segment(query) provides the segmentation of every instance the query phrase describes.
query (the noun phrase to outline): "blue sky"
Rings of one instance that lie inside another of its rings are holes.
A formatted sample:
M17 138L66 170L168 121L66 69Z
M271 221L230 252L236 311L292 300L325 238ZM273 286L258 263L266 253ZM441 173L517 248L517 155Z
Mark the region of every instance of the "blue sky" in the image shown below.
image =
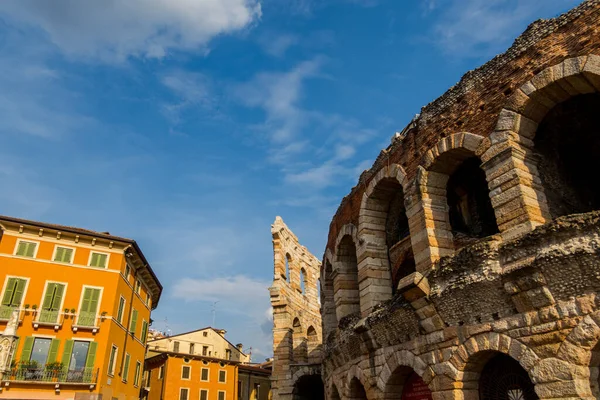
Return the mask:
M4 0L0 2L0 202L2 214L105 231L137 239L165 288L159 307L153 315L154 327L174 333L212 325L211 304L217 300L215 325L227 329L229 340L253 347L255 362L271 355L268 287L273 275L270 225L278 214L319 259L324 251L329 222L339 203L378 154L424 105L440 95L464 74L504 50L534 19L553 17L579 3L569 0L208 0Z

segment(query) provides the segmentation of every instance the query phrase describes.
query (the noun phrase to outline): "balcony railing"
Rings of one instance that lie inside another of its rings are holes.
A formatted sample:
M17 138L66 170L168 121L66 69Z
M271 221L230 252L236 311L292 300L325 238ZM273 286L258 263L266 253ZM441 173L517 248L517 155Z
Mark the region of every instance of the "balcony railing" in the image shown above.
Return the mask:
M96 320L97 316L95 312L80 312L77 320L77 324L78 326L87 327L92 327L96 326Z
M57 323L59 315L59 311L42 310L40 313L39 317L38 322L45 323Z
M11 315L13 311L18 309L18 307L4 306L0 306L0 320L6 320L10 319Z
M33 382L66 383L77 384L77 383L86 384L95 384L97 381L98 373L98 369L87 368L72 370L66 370L62 369L58 370L54 369L49 369L44 367L34 368L26 368L18 367L12 369L9 374L5 374L3 380L8 381Z

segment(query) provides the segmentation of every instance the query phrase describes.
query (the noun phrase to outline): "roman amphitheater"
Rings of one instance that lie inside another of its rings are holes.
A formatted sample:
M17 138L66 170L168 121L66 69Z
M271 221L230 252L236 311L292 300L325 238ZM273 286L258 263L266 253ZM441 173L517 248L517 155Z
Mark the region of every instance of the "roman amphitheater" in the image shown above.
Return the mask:
M342 201L332 221L322 264L312 258L281 221L274 224L275 280L271 293L275 316L274 399L352 399L600 399L600 340L600 166L600 0L591 0L554 19L534 22L506 52L466 74L460 82L426 107L383 151ZM291 271L304 271L304 279L294 272L287 283L286 262ZM321 305L315 299L319 278Z

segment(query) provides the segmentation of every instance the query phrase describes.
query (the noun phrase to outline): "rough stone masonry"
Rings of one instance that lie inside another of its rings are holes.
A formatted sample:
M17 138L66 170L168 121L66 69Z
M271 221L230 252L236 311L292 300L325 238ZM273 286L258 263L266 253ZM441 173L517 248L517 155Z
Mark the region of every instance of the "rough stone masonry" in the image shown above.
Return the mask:
M557 18L534 22L506 52L464 76L460 82L422 110L420 114L379 156L341 203L331 223L321 271L279 219L273 225L276 278L271 294L275 317L274 399L301 398L295 382L300 375L320 371L327 399L599 399L600 343L600 167L600 0L590 0ZM296 272L304 265L309 282L321 277L322 364L320 370L305 354L305 332L309 325L321 334L314 292L307 292L308 300L298 298L298 272L291 273L292 282L284 284L286 251ZM307 368L299 372L288 360L293 359ZM300 312L297 327L294 313Z

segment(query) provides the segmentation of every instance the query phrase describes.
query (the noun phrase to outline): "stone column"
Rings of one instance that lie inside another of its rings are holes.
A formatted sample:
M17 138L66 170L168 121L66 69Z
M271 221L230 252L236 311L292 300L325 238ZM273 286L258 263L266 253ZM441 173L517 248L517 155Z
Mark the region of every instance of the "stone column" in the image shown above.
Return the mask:
M14 310L11 315L4 332L0 336L0 382L6 374L10 374L11 368L11 361L16 350L17 338L16 331L18 326L19 310Z

